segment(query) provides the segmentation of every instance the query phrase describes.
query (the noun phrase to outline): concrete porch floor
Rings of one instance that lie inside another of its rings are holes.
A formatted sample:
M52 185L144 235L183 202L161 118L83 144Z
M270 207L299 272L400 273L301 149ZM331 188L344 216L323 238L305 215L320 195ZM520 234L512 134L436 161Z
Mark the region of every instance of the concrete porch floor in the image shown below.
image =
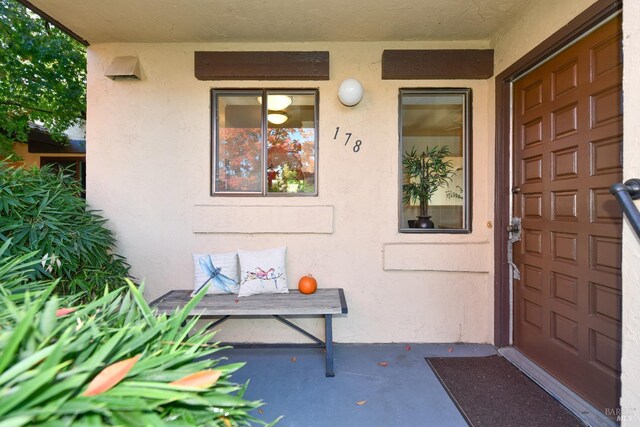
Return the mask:
M496 354L496 350L492 345L472 344L407 344L338 344L334 347L336 376L332 378L325 377L324 354L320 349L234 349L222 351L216 354L228 357L230 362L244 361L248 364L232 377L239 384L251 379L245 398L252 400L262 400L267 404L253 414L257 418L270 422L281 415L285 416L277 425L284 427L367 426L414 426L463 427L467 424L423 358L449 356L454 357L487 356ZM378 365L387 362L386 366Z

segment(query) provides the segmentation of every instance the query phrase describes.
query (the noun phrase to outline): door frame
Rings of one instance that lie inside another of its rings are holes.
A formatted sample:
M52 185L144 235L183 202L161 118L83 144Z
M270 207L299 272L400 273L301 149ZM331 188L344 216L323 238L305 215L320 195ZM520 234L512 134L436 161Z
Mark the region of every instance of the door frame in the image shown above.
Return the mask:
M507 258L508 225L510 220L510 189L512 138L511 131L511 86L513 81L589 31L622 9L622 0L598 0L563 27L496 76L495 83L495 97L496 103L495 120L496 139L495 150L494 257L494 346L499 347L511 346L511 285L509 264Z

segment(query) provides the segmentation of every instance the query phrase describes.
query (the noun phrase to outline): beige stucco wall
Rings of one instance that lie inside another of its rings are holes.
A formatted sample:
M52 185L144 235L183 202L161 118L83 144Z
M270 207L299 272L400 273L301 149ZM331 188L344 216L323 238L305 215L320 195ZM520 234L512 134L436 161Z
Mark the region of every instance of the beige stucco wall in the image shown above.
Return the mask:
M623 329L622 386L623 426L635 426L640 422L640 242L626 222L623 233ZM637 118L640 111L640 76L638 72L640 68L640 2L626 1L624 5L623 21L624 77L623 87L625 116L624 123L624 179L640 178L640 129L637 124Z
M494 216L489 202L492 191L489 99L492 88L487 81L381 81L381 56L384 48L487 47L487 42L466 43L332 44L239 45L227 44L93 44L89 49L87 144L88 200L94 207L103 210L119 240L119 251L131 261L133 274L147 282L146 295L150 300L174 288L189 288L193 283L192 253L262 249L286 244L290 286L295 286L300 276L312 272L321 287L345 287L350 314L335 321L335 339L339 342L490 342L492 338L493 295L491 274L492 232L488 224ZM210 89L214 87L318 87L320 92L319 197L253 198L209 197L210 133ZM397 233L398 167L398 89L402 87L470 87L473 91L473 233L469 235L402 235ZM199 50L330 50L331 74L329 81L307 82L201 82L193 77L194 51ZM264 321L236 321L225 324L224 333L236 339L292 339L277 323L264 329ZM103 74L115 56L138 55L143 73L142 81L111 81ZM358 78L366 88L363 102L352 108L342 106L336 96L340 82L348 77ZM359 153L332 138L338 126L364 142ZM453 260L473 258L481 254L473 270ZM264 223L265 211L273 218L290 218L289 223ZM403 267L402 255L409 257L419 250L420 258ZM300 320L320 333L319 320ZM305 220L290 221L304 207ZM219 222L230 232L201 233L220 230Z
M492 46L495 50L495 75L497 75L562 27L573 18L593 4L597 0L567 0L563 1L553 0L532 0L521 11L519 15L510 20L508 24L495 34L492 41Z

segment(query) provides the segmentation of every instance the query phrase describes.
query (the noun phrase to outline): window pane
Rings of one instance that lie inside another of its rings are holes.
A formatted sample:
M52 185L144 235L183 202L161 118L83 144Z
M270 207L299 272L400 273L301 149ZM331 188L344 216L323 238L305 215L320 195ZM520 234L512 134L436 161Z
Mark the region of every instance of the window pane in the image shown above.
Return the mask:
M217 127L215 161L215 192L262 192L262 112L261 99L262 93L258 91L239 94L217 94L214 101L217 114Z
M268 128L267 149L268 154L267 165L267 187L269 193L315 193L315 161L316 157L315 148L316 135L315 124L315 94L298 94L290 92L267 92L267 99L268 110L267 117Z
M409 90L401 92L400 118L401 122L401 191L400 230L407 232L450 230L469 231L469 212L466 195L469 191L467 172L468 166L468 90L451 89L427 91Z

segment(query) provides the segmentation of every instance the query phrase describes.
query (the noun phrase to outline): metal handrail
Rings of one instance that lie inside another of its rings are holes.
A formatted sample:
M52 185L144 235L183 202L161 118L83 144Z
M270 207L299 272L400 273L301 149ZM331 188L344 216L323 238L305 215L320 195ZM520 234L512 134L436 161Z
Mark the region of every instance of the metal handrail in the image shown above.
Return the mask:
M640 213L633 200L640 199L640 179L635 178L629 180L624 183L618 183L611 186L609 190L617 199L633 228L637 236L640 237Z

